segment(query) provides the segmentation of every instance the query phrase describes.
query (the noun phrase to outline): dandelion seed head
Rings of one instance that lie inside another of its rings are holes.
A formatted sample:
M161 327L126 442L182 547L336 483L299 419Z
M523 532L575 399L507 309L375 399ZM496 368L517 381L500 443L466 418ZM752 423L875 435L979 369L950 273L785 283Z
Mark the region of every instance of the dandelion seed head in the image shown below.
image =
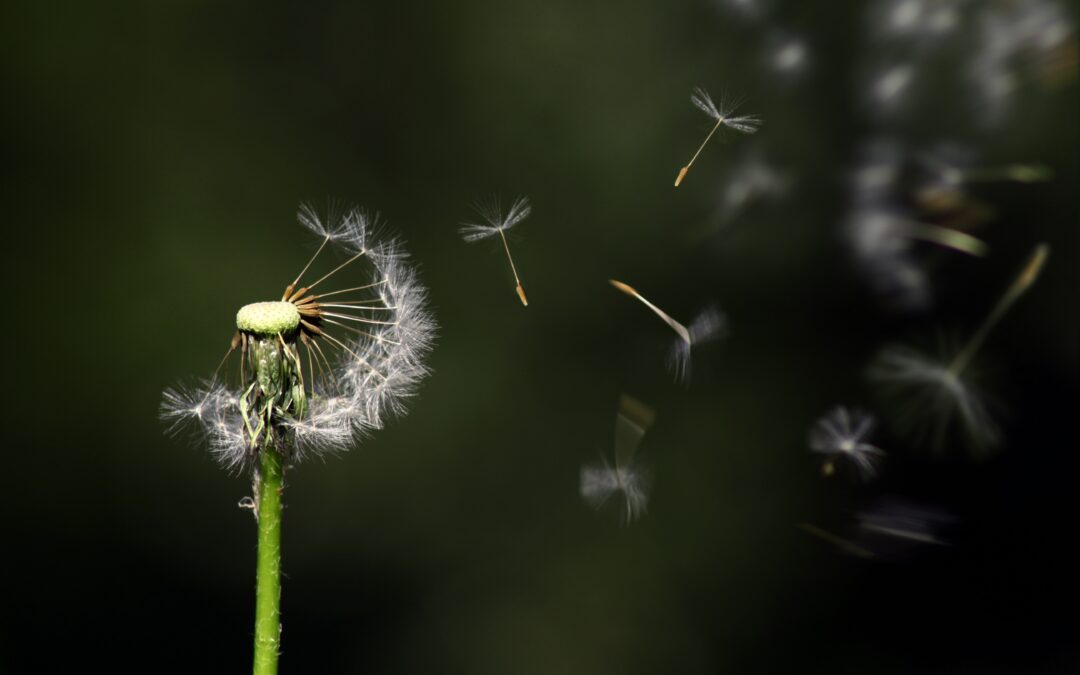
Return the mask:
M826 473L830 473L837 458L844 458L856 469L858 477L863 480L869 480L877 475L877 465L885 455L884 451L866 441L876 424L872 415L858 410L850 410L843 406L838 406L817 421L809 433L809 445L812 451L827 455L826 464Z
M244 306L237 312L236 321L238 330L264 335L273 335L294 330L300 325L300 313L292 303L279 301L252 303Z
M160 415L173 428L184 421L195 421L214 458L231 471L252 468L262 447L271 445L291 462L332 455L349 448L371 429L381 428L387 420L405 413L407 401L428 371L425 361L434 340L435 323L427 307L426 293L396 241L378 242L372 231L379 219L357 208L335 210L324 220L308 205L300 205L298 221L322 239L315 254L278 301L247 304L238 313L233 349L239 347L241 380L237 389L214 380L195 387L176 387L165 390ZM326 262L327 271L312 268L328 244L344 253L344 263Z

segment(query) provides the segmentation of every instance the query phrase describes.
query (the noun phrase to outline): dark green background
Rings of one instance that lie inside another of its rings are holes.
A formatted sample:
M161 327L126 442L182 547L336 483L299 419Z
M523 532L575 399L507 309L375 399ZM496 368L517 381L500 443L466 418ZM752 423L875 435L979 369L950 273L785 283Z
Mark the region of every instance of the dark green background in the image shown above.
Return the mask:
M1 14L3 155L14 170L3 182L7 306L2 559L5 564L0 673L82 672L92 663L111 672L238 673L249 669L255 534L250 515L235 507L250 485L218 469L203 450L165 437L156 413L164 387L212 372L229 340L237 307L278 294L313 248L293 217L298 201L350 200L382 213L419 263L441 328L430 377L408 416L341 458L290 472L284 538L283 673L1061 673L1078 664L1075 575L1077 346L1077 88L1023 90L1017 115L995 130L980 130L946 65L922 73L923 93L909 113L888 122L859 106L860 75L875 53L860 3L778 3L770 21L807 37L814 67L801 82L781 82L760 64L770 30L741 23L708 3L461 0L441 3L7 3ZM804 437L813 420L837 403L872 405L862 369L883 341L974 327L1035 242L1054 247L1047 274L993 335L983 355L1008 410L1006 451L985 462L931 461L883 433L893 459L883 480L864 488L821 479ZM950 138L978 148L984 162L1041 161L1056 171L1050 184L984 188L998 215L985 234L993 253L982 262L953 258L939 280L937 310L914 318L882 311L852 267L839 233L847 207L846 173L864 141L885 134L914 146ZM623 391L654 405L659 417L643 443L656 477L649 514L629 529L590 511L577 496L578 467L610 450L616 399ZM879 493L934 503L961 519L953 544L899 561L859 561L796 529L804 521L839 530ZM679 318L714 300L730 316L731 338L702 353L689 388L673 385L661 362L669 335L655 318L605 284L609 276L629 281ZM788 200L752 212L722 234L706 237L720 179L750 143L761 145L799 180ZM535 209L511 243L532 304L519 306L498 244L465 245L455 232L477 197L529 194ZM698 84L741 94L766 121L761 134L710 146L678 192L670 181L709 127L687 98Z

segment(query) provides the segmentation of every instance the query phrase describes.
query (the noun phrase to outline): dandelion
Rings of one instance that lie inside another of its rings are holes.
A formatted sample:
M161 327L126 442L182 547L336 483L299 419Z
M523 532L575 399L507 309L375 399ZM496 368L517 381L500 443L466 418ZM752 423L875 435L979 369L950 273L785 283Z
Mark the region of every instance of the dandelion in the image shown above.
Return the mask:
M693 346L702 344L718 338L724 335L726 331L726 317L714 305L702 309L686 329L689 339L684 339L681 334L672 344L669 351L667 362L677 381L685 383L689 380L691 373L691 350Z
M918 505L894 498L887 498L880 500L869 508L858 513L859 528L866 533L918 544L946 545L947 543L941 536L941 529L955 521L955 517L938 509Z
M822 470L823 475L830 476L835 472L835 463L842 457L851 462L862 480L868 480L876 476L877 470L876 465L885 455L884 451L866 441L874 426L874 417L859 410L851 411L842 406L837 406L825 416L818 420L809 433L809 444L812 451L826 455Z
M1000 433L981 394L970 379L970 363L991 331L1020 297L1034 284L1050 252L1047 244L1038 244L1019 274L966 344L949 360L939 360L910 347L896 346L884 348L868 371L870 379L879 386L885 395L896 400L895 408L898 421L919 439L928 437L934 447L941 447L952 424L958 420L971 448L980 451L992 448L1000 442Z
M928 545L947 546L948 542L944 535L957 519L951 514L938 508L925 506L894 497L877 499L870 507L857 513L855 527L845 527L846 533L842 536L808 523L800 523L798 527L808 533L835 546L844 553L866 559L899 559L910 555L914 550Z
M651 478L650 474L637 459L637 451L645 434L655 420L655 413L652 408L628 395L621 395L615 425L613 463L602 457L601 463L582 466L580 478L580 493L583 499L594 508L601 509L614 498L621 499L619 515L624 524L630 524L646 511Z
M810 60L810 52L806 43L801 37L780 33L773 33L768 40L768 45L765 51L765 61L767 66L777 74L784 77L795 78L807 70Z
M883 109L887 109L898 105L914 79L915 72L913 66L908 64L897 64L885 70L877 75L871 85L870 92L873 102Z
M522 305L529 307L529 300L525 295L525 288L518 277L517 268L514 264L514 258L510 254L510 246L506 241L506 231L527 218L532 211L528 197L518 197L510 206L510 210L504 214L499 206L498 198L477 204L476 210L485 221L481 223L463 223L460 230L461 238L468 242L479 241L498 234L506 254L506 259L510 261L510 271L514 273L514 284Z
M397 245L371 241L375 219L355 207L324 221L308 206L300 206L298 221L322 239L317 250L278 300L243 305L236 315L236 331L219 371L233 352L239 350L239 383L234 389L215 374L210 381L165 390L160 413L174 433L189 422L201 433L215 458L227 469L251 474L254 494L241 504L253 510L258 526L258 549L255 654L255 675L275 672L279 645L280 547L281 512L285 470L306 458L324 456L347 449L369 430L380 428L390 417L403 413L404 403L427 372L424 360L433 340L434 323L426 307L426 294ZM347 259L312 281L301 283L329 245L342 249ZM327 283L345 270L355 271L364 264L367 273L330 290Z
M684 383L689 380L690 372L691 352L693 347L722 337L726 333L727 324L725 316L715 307L708 307L701 311L688 327L678 322L631 287L623 282L611 279L609 283L620 291L640 301L676 332L677 337L669 352L668 365L677 380Z
M782 198L787 192L791 181L788 176L777 169L768 162L758 152L751 152L746 155L733 170L730 177L724 185L720 195L719 218L721 226L732 222L743 212L759 201Z
M676 188L680 185L692 165L711 138L722 125L742 133L751 134L756 132L761 123L761 119L754 115L740 116L733 116L738 104L725 105L722 99L719 106L715 104L705 88L697 87L691 97L691 102L707 115L717 121L686 166L682 167L674 183Z

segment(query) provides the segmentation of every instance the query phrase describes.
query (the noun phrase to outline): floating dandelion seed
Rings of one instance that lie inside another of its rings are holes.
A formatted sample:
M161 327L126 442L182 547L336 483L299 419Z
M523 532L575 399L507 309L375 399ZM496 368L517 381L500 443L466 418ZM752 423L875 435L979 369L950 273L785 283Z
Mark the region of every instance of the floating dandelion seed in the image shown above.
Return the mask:
M191 387L170 388L164 394L160 413L173 432L189 421L199 429L217 460L228 469L251 471L254 497L240 502L256 516L259 531L254 672L260 675L276 672L280 638L280 531L285 469L309 456L322 456L348 448L366 431L381 427L389 416L403 413L403 405L427 370L423 361L431 346L435 326L426 306L426 294L395 244L377 244L369 240L374 218L355 208L324 223L308 206L300 207L299 221L322 238L319 248L278 300L244 305L236 315L237 330L219 370L234 351L240 350L239 385L234 389L217 378ZM310 283L299 284L329 243L344 249L348 259ZM332 290L322 290L329 279L363 261L369 267L367 276Z
M993 212L990 208L969 194L965 188L971 184L997 182L1035 183L1049 180L1053 174L1052 168L1038 164L1011 164L995 166L971 166L971 154L956 146L944 146L934 152L920 155L918 165L920 171L919 182L914 191L914 199L921 213L921 220L932 219L939 223L948 224L957 229L969 229L988 219Z
M851 411L842 406L837 406L825 416L818 420L809 433L809 445L813 451L827 455L821 471L826 476L831 476L835 471L835 463L840 458L845 458L853 464L860 479L868 480L876 476L877 472L876 464L885 456L884 451L866 441L874 426L874 417L859 410Z
M958 420L971 443L978 449L990 448L998 444L1000 431L989 412L987 404L967 373L956 372L949 363L907 346L892 346L881 350L868 374L886 396L897 401L892 408L897 422L918 441L928 440L933 447L940 448L944 445L951 423Z
M514 201L507 212L503 214L497 198L477 204L476 209L486 223L464 223L459 231L466 242L475 242L498 234L501 240L514 276L516 287L516 291L523 306L528 306L528 301L509 249L505 232L529 216L531 212L531 207L526 197L518 197Z
M922 165L928 174L927 187L954 190L962 186L976 183L999 182L1033 183L1049 181L1053 176L1053 170L1046 165L1021 163L992 166L965 166L966 162L961 162L947 156L945 151L934 153L925 153L920 157Z
M870 508L858 513L859 528L866 533L917 544L948 545L939 532L946 526L956 521L953 516L941 510L922 506L894 498L880 499Z
M753 115L733 117L737 104L726 105L722 99L718 107L705 89L697 87L691 97L691 102L711 118L717 120L715 124L686 166L681 168L674 184L676 188L681 184L692 165L706 145L719 128L722 125L743 133L751 134L756 132L761 123L761 119Z
M765 65L777 75L788 80L794 80L808 69L810 61L810 52L806 42L803 38L778 31L774 31L769 35L764 52L765 58Z
M919 241L976 257L984 257L988 252L989 246L980 239L959 230L911 219L896 211L882 208L870 208L857 211L851 222L852 241L859 256L877 263L886 255L908 251L909 242Z
M721 337L726 331L726 318L717 307L709 306L704 309L696 316L687 329L689 340L684 340L681 335L672 343L668 356L668 365L677 380L684 383L689 380L691 373L691 351L692 347Z
M600 464L587 465L581 468L580 483L580 493L583 499L594 508L601 509L614 497L621 499L619 515L624 524L630 524L644 513L647 505L651 476L637 459L637 452L643 437L655 419L655 412L650 406L624 394L620 399L615 423L614 454L613 464L604 457Z
M857 557L890 560L904 559L925 545L947 546L948 542L944 535L957 520L953 515L940 509L920 505L893 497L878 499L874 504L856 515L857 526L844 528L849 531L842 536L807 523L798 524L799 528L835 546L843 552Z
M883 108L889 108L899 103L913 80L915 72L913 66L906 64L900 64L891 67L878 75L874 80L871 86L871 94L874 102Z
M758 202L783 198L788 191L791 180L789 176L776 168L758 152L752 151L743 156L732 170L720 193L719 206L719 223L721 227L732 222L744 212Z
M783 44L774 52L772 62L775 68L781 71L786 72L798 70L802 68L805 62L806 56L806 50L805 45L797 40L792 40Z
M869 369L869 378L879 386L885 395L896 400L897 421L910 433L920 439L928 437L933 447L941 447L954 420L958 420L972 449L978 451L990 450L1000 442L1000 433L981 394L969 379L969 367L973 358L993 328L1014 304L1035 282L1050 252L1047 244L1038 244L1023 269L966 344L949 361L940 361L910 347L900 346L886 347L879 355Z
M678 381L686 383L690 375L691 351L693 347L719 338L725 334L727 327L726 317L715 307L708 307L698 314L689 327L684 326L644 297L632 287L620 281L610 279L609 283L620 291L640 301L676 332L677 338L668 354L668 365Z

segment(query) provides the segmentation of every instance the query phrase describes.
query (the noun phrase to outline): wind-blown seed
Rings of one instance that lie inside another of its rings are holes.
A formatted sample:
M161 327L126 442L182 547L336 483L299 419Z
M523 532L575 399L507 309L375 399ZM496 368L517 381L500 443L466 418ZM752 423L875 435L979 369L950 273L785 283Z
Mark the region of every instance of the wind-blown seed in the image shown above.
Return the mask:
M693 164L709 141L722 125L742 133L751 134L756 132L761 123L761 119L755 115L734 116L738 103L726 104L722 99L719 104L715 103L707 91L701 87L697 87L692 94L691 99L692 104L717 122L687 164L681 168L674 183L674 187L679 187Z
M812 451L827 455L823 468L823 474L827 476L834 474L836 461L842 458L850 462L856 470L860 479L869 480L877 475L877 464L885 455L883 450L866 441L876 424L872 415L858 410L853 411L843 406L838 406L818 420L809 432L809 444Z
M478 203L476 209L484 221L483 223L463 223L458 232L466 242L474 242L499 235L515 280L515 290L523 306L528 306L528 300L510 251L505 232L527 218L532 211L527 197L522 196L516 198L505 213L501 209L498 199L493 197L487 201Z
M668 354L667 364L677 381L685 384L689 379L691 371L691 354L694 347L723 337L727 332L727 320L723 313L714 306L707 307L699 313L689 327L683 325L647 299L631 286L621 281L610 279L609 283L619 291L636 299L648 308L674 331L677 337L673 342Z
M588 464L581 468L579 487L581 496L589 505L599 510L618 500L618 515L623 524L629 524L644 514L647 506L651 484L651 472L638 460L638 449L645 434L655 419L655 412L651 407L625 394L620 399L616 418L613 460L602 457L600 464Z

